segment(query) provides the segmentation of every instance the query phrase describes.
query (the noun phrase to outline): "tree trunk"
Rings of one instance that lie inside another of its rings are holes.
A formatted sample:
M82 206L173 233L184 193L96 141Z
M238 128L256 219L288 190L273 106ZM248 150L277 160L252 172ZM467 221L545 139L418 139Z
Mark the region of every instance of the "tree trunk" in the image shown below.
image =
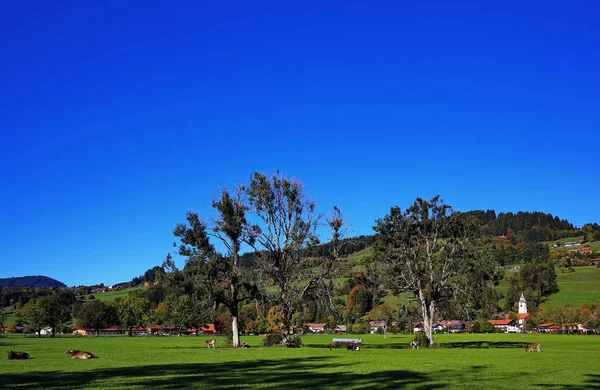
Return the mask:
M240 342L239 336L238 319L237 315L232 315L232 345L234 348L239 346Z
M237 278L233 277L230 285L231 299L231 304L230 311L232 318L232 345L235 349L239 346L240 342L238 321L239 312L238 314L239 306L238 299L237 282L238 284ZM237 258L236 261L237 264Z
M281 331L282 335L282 342L286 345L288 345L290 340L290 315L289 310L284 306L286 305L282 305L282 327Z
M419 290L419 299L421 311L422 315L425 334L428 340L428 345L434 345L433 334L433 318L435 311L435 305L434 301L430 301L428 306L426 298L422 290Z
M130 327L128 330L128 336L132 337L130 336L132 336L132 331L133 327Z

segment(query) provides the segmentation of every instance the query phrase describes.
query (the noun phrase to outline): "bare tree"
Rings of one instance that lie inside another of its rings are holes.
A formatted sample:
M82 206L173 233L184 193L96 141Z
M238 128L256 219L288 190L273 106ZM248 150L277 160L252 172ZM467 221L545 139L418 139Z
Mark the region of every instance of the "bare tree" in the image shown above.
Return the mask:
M337 241L332 256L308 258L311 247L319 242L316 232L319 217L315 212L315 203L308 198L301 183L277 173L270 178L260 173L253 173L247 192L252 210L259 218L259 224L252 227L253 236L256 241L253 246L259 254L259 266L265 278L271 280L278 289L277 301L282 315L282 332L284 343L289 343L291 316L300 309L305 300L318 300L326 302L331 306L332 291L326 282L331 278L333 263L339 251L338 243L345 231L344 220L341 212L337 207L328 222L332 232L332 240Z

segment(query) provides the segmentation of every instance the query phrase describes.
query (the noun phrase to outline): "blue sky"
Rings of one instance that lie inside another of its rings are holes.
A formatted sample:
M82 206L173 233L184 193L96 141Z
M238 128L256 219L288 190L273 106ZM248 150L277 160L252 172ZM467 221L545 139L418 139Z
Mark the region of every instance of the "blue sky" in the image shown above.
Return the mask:
M600 220L598 144L600 140L600 29L597 19L600 9L596 2L418 2L412 3L290 2L36 2L5 2L0 13L0 127L1 277L43 274L70 285L124 282L161 263L173 243L172 229L192 209L207 217L213 215L207 204L220 188L246 183L251 173L280 171L303 182L323 214L337 203L352 223L353 234L371 234L374 222L396 204L405 207L417 197L440 195L457 210L544 211L578 224Z

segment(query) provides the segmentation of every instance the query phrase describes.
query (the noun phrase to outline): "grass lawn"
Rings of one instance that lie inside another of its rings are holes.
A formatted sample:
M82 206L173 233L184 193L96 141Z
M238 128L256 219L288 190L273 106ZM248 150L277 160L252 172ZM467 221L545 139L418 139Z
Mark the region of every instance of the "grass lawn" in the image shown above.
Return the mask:
M385 389L412 388L418 389L439 388L500 389L544 387L551 389L581 389L600 388L600 362L597 357L600 350L600 337L572 335L533 335L493 334L488 335L462 334L458 335L439 335L436 340L441 349L406 350L411 335L390 335L386 341L379 335L360 335L365 345L360 351L354 352L341 348L330 351L326 346L332 340L332 335L304 336L305 347L297 349L259 347L260 337L243 337L254 347L247 350L219 347L220 337L215 350L204 348L201 337L100 337L41 339L18 337L0 338L0 345L5 349L28 351L33 359L25 361L0 359L0 387L4 389L35 388L86 389L90 388L133 389L160 388L264 388L268 389L329 388ZM63 352L68 348L87 350L98 355L99 359L73 360ZM543 353L523 353L523 342L541 342Z

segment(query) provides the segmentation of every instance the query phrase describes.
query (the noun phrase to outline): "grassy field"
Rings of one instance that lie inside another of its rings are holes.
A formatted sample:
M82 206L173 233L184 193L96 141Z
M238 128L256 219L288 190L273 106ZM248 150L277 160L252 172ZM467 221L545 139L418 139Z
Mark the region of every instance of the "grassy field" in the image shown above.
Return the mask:
M559 269L557 272L557 280L560 291L550 296L547 302L540 306L549 309L553 309L557 307L568 303L577 308L583 303L600 304L600 269L594 266L585 266L583 267L575 267L575 272L569 273L561 273Z
M117 299L118 298L122 298L126 296L131 292L136 290L140 288L141 287L133 287L135 288L126 289L118 291L111 291L102 293L98 293L92 294L95 298L96 299L104 301L113 301Z
M366 345L359 351L354 352L339 348L331 351L326 346L332 339L331 335L304 336L305 347L297 349L259 347L260 337L242 338L254 347L249 349L218 348L209 350L202 345L203 338L189 337L122 337L35 339L20 337L0 338L0 345L4 348L30 352L32 359L25 361L0 359L0 386L4 389L39 388L79 389L206 388L263 388L267 389L330 388L390 389L407 388L423 389L434 388L506 389L543 387L551 389L581 389L600 388L600 362L597 358L600 347L600 337L571 335L518 335L498 334L482 335L437 335L437 341L441 348L412 350L405 348L411 337L407 335L392 335L386 340L377 335L360 335ZM97 354L99 358L90 360L73 360L63 352L68 348L87 350ZM526 342L542 342L543 353L524 353L521 346Z

